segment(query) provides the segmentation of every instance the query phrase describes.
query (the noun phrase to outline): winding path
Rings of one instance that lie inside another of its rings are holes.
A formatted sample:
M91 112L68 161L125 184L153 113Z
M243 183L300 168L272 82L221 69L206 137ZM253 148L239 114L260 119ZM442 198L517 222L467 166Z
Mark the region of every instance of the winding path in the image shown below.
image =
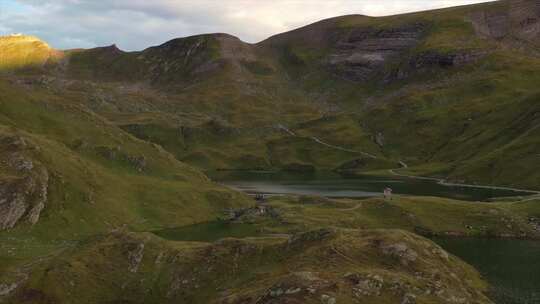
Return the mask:
M371 158L376 159L377 157L369 153L362 151L353 150L337 146L329 144L323 141L316 137L310 137L311 139L320 144L334 149L343 151L347 152L358 153Z
M342 151L361 154L368 157L375 159L378 157L374 155L364 151L354 150L334 145L325 142L318 138L314 136L310 136L312 137L307 137L309 138L317 143L325 146L331 148ZM296 133L289 129L285 126L281 124L278 124L277 127L292 136L299 137L303 137L296 134Z
M410 178L424 180L434 181L441 185L446 186L464 187L473 188L487 189L500 190L505 190L535 194L540 195L540 191L535 190L514 188L510 187L494 186L478 185L458 183L454 183L448 182L444 179L418 176L402 174L395 171L396 169L390 169L389 172L393 175L401 177L405 177ZM405 169L409 166L402 161L401 161L400 160L401 169ZM530 198L526 199L527 201L537 199L535 198Z
M441 185L446 186L463 187L485 189L500 190L504 190L528 193L535 194L535 196L533 197L518 201L518 202L531 201L536 199L540 199L540 191L535 190L514 188L511 187L495 186L478 185L458 183L453 183L449 182L444 179L418 176L402 174L394 171L400 169L406 169L410 167L403 161L398 161L401 167L399 168L388 170L391 174L396 176L424 180L434 181ZM358 153L377 160L377 156L364 151L354 150L338 146L333 145L325 142L316 137L312 136L308 137L317 143L325 146L331 148L342 151L354 153ZM301 137L291 130L282 124L278 124L277 127L292 136Z
M358 209L362 207L364 205L361 202L356 205L352 207L343 209L338 209L336 210L343 211L353 211Z

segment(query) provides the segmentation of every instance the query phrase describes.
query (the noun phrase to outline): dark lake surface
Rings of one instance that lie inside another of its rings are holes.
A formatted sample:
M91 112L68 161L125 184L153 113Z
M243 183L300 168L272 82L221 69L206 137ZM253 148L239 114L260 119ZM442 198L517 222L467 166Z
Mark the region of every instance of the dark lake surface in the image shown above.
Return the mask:
M498 304L540 304L540 241L464 238L433 238L433 240L449 252L459 257L477 269L491 285L490 297Z
M209 172L208 175L214 180L232 188L252 194L261 193L268 194L313 195L329 197L365 198L382 195L383 188L391 187L394 194L402 194L424 196L434 196L473 201L483 201L497 197L519 196L530 194L523 192L500 189L493 189L457 186L450 186L442 185L434 181L394 176L386 177L362 175L345 175L328 172L321 172L309 174L242 171L222 171L218 172Z

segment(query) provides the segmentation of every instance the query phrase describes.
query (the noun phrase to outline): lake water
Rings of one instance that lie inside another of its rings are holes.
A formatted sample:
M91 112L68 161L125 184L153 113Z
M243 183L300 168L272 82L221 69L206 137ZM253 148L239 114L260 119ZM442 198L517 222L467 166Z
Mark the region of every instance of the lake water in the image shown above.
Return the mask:
M208 174L212 179L235 189L252 194L261 193L267 194L312 195L331 197L364 198L382 195L383 188L389 187L393 189L394 194L402 194L424 196L434 196L473 201L483 201L496 197L502 197L526 195L529 193L507 190L465 187L461 186L445 186L433 181L402 177L385 177L361 175L344 175L328 172L308 174L240 171L209 172Z
M476 268L491 285L490 297L498 304L540 304L540 241L467 238L434 238L433 240L449 252L459 257Z

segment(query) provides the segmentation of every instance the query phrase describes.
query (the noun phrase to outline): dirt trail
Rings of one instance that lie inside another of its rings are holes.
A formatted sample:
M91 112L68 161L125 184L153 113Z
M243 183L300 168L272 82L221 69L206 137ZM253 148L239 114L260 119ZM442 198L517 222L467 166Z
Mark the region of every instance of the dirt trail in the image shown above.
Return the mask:
M361 203L359 203L355 206L350 208L342 209L338 209L336 210L343 211L353 211L358 209L362 207L364 205Z
M527 189L522 189L509 187L495 186L477 185L471 184L455 183L449 182L444 179L425 177L398 173L394 170L399 170L397 169L390 169L389 172L393 175L397 176L423 180L427 180L434 181L441 185L448 186L452 186L474 188L486 189L501 190L505 190L521 192L536 194L540 195L540 191L533 190ZM399 162L402 167L398 169L405 169L408 168L408 165L401 161ZM532 200L534 199L529 199Z
M331 148L342 151L361 154L367 157L375 159L378 157L374 155L367 152L356 150L354 150L334 145L325 142L318 138L314 136L310 136L312 137L307 137L309 138L317 143L325 146ZM277 127L292 136L299 137L301 137L291 130L289 129L285 126L281 124L278 124Z

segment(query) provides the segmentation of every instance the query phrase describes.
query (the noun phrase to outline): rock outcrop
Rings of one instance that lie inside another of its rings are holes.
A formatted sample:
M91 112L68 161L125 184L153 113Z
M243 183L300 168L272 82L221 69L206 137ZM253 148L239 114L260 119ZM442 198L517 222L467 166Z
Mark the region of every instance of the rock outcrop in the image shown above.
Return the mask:
M20 222L25 221L33 225L39 220L41 212L45 207L47 200L49 177L48 171L37 161L26 155L25 151L32 148L23 137L16 136L5 136L0 138L0 142L2 146L0 153L0 169L2 169L0 176L0 230L10 229Z
M540 1L536 0L513 0L511 3L511 8L509 14L509 18L511 23L511 27L514 33L519 37L525 40L539 42L540 40Z
M327 65L336 75L351 81L364 81L368 79L378 72L391 60L399 57L399 55L417 45L420 41L424 32L428 28L425 24L418 23L405 26L387 29L361 28L354 29L337 42L336 47L337 51L329 55Z
M470 19L478 35L488 38L500 39L507 38L515 38L535 43L540 43L540 1L536 0L510 0L507 7L500 9L485 9L479 10L471 14Z
M426 51L418 54L412 57L393 72L392 72L385 76L386 83L397 79L398 80L405 79L414 74L418 74L436 68L447 68L458 67L473 63L479 60L490 53L485 50L463 50L461 51L454 51L446 53L442 53L437 51Z
M250 303L283 304L300 303L323 304L350 303L466 303L487 304L492 302L483 295L479 275L470 267L453 257L443 257L433 251L442 249L425 239L402 231L320 229L285 237L239 239L227 238L211 243L196 243L166 242L148 234L118 232L96 239L77 252L63 254L64 264L49 268L38 276L48 286L59 286L57 290L68 290L59 297L65 302L88 303L146 303L150 297L156 303L200 303L243 304ZM29 284L23 284L7 300L18 304L33 287ZM55 298L55 288L41 290L45 296ZM91 285L97 292L90 295L79 287ZM86 265L83 275L73 265ZM407 264L400 263L400 259L407 259ZM241 281L237 276L245 276Z

